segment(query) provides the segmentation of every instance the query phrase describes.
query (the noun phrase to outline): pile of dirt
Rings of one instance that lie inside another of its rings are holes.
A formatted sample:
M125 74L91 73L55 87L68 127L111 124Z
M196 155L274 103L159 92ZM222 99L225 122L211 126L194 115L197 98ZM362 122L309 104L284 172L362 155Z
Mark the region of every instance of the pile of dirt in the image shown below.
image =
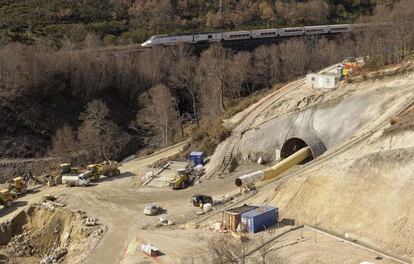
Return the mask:
M73 212L64 208L65 205L57 199L52 197L49 197L41 203L32 205L26 210L18 215L19 221L12 221L8 223L3 223L1 228L0 235L11 233L8 241L2 241L4 245L0 247L0 254L6 257L10 262L15 260L27 263L58 263L64 259L69 263L81 263L89 253L98 243L106 230L106 226L100 224L94 219L88 218L85 212Z

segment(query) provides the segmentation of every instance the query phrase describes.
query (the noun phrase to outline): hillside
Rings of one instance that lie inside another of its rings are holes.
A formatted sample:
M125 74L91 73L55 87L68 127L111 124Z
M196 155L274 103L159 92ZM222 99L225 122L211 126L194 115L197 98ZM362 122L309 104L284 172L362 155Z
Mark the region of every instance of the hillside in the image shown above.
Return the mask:
M252 203L262 203L277 206L283 211L282 218L296 219L298 223L316 227L344 238L346 232L351 240L409 260L414 256L414 249L411 244L413 225L411 188L414 183L411 176L413 152L413 119L414 77L412 69L409 73L403 73L379 79L372 79L343 86L337 91L330 94L315 104L313 115L306 115L306 108L298 111L296 119L282 116L276 111L284 106L277 106L263 114L239 142L239 157L248 156L254 161L258 154L274 158L275 152L279 147L280 136L269 136L278 128L276 135L291 137L314 133L319 136L327 148L327 152L315 160L304 166L284 175L281 179L269 185ZM285 122L291 123L292 131L286 132ZM341 102L334 102L329 98L342 98ZM345 93L340 96L340 90Z
M248 1L223 0L220 13L219 1L196 1L134 0L70 1L31 0L26 1L6 0L0 6L0 42L19 41L27 43L32 43L44 38L50 39L59 46L66 45L68 40L79 45L90 33L97 37L94 42L106 45L123 44L134 42L141 42L150 35L163 33L184 32L197 32L228 29L259 28L285 26L351 22L365 15L371 15L376 5L389 1L378 0L374 1L338 1L334 0L324 1L278 1L274 0Z
M292 21L297 18L290 16L289 9L297 16L309 9L319 12L319 4L328 5L329 14L325 13L326 19L315 23L352 21L356 14L371 14L375 5L375 15L396 21L397 29L393 27L373 28L361 34L356 32L333 37L318 37L313 39L293 38L276 44L261 46L251 51L236 51L213 45L207 49L196 53L190 48L180 46L145 50L122 50L100 49L101 41L105 38L104 27L98 27L97 35L88 33L92 24L103 23L113 25L112 20L120 21L129 27L137 21L131 7L150 15L149 8L157 10L165 5L155 5L153 1L122 2L88 1L77 2L67 1L58 4L50 1L7 1L0 8L3 33L13 37L0 44L0 106L3 113L0 152L1 158L30 158L57 155L74 162L89 160L112 159L121 159L145 146L157 148L176 143L194 135L192 148L204 149L209 155L226 135L220 120L240 110L251 101L251 95L257 96L307 73L315 71L349 57L365 56L369 70L404 61L409 57L413 46L413 28L409 22L399 23L412 15L412 2L404 0L395 5L393 12L382 15L387 9L378 2L342 2L342 9L336 1L324 2L318 1L281 3L248 1L237 4L223 0L223 15L233 10L232 14L263 9L265 5L270 5L268 25L283 25L314 24L310 21ZM207 30L205 13L196 12L191 8L198 8L209 12L218 8L201 0L198 4L186 5L182 2L168 2L167 7L173 10L169 15L179 24L170 23L171 28L165 28L169 32L179 31L187 26L180 19L196 21L203 30ZM263 22L247 20L240 24L218 25L222 29L246 25L253 27ZM135 23L137 28L153 35L154 27ZM73 31L64 28L76 25L73 37L66 34ZM279 22L283 12L291 20ZM118 31L114 36L120 37L123 32L131 32L127 29ZM34 41L20 41L28 34ZM53 27L62 28L62 32L56 35ZM190 10L193 17L182 15ZM252 18L264 17L253 12ZM335 13L337 9L342 11L341 15ZM42 31L49 27L50 32ZM209 129L212 123L215 129ZM224 8L231 6L237 9ZM247 14L240 15L249 18Z

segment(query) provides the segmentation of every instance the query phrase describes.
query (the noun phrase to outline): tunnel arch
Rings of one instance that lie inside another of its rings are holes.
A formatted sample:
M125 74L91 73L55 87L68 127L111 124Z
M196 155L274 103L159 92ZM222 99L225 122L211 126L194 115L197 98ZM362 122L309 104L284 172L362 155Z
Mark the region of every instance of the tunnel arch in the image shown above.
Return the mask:
M310 134L310 135L301 136L297 136L291 137L285 141L282 145L280 152L280 156L283 160L303 148L308 147L310 148L312 155L311 157L303 161L301 164L303 164L312 160L323 154L326 150L326 148L322 141L318 137L314 135Z

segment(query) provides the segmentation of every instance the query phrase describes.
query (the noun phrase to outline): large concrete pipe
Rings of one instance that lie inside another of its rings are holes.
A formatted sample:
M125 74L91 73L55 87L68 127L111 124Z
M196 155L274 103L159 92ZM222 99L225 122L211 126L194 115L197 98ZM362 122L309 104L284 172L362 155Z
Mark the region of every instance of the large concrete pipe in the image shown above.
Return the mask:
M240 177L235 180L235 184L239 187L248 185L258 181L273 179L292 167L299 164L308 159L312 157L312 153L311 148L307 146L298 150L272 167L264 170L260 170Z

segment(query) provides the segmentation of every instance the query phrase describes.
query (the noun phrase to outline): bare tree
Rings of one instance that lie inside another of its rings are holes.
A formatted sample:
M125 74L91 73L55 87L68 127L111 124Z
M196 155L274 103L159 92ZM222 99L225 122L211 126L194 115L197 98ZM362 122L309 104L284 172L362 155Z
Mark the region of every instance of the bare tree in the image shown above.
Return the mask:
M71 152L77 151L79 148L74 131L73 130L68 124L65 124L62 128L58 129L52 139L52 153L57 154L67 159L68 158L70 157Z
M217 117L223 113L226 109L224 96L225 92L225 85L228 62L228 54L224 48L220 45L214 45L202 54L199 62L198 73L198 81L200 85L202 105L204 114L208 116Z
M246 52L240 52L233 57L229 63L227 70L227 75L226 82L229 91L232 98L236 98L236 97L240 98L244 89L244 85L246 84L249 77L249 73L251 72L250 61L251 57L250 53Z
M197 102L198 90L198 86L196 76L197 62L197 58L193 56L189 57L181 57L175 65L171 73L170 80L172 84L176 87L180 89L184 89L188 92L191 97L193 113L197 123L197 126L199 126L199 120Z
M109 114L109 110L105 103L100 100L94 100L87 104L85 112L81 113L80 118L83 122L82 126L79 128L78 137L79 140L83 149L88 151L91 157L102 159L116 159L121 150L127 143L129 139L121 135L118 126L110 120Z
M281 80L281 68L279 54L277 46L261 46L254 51L253 58L253 64L252 69L254 86L269 88ZM288 67L286 64L284 67Z
M100 130L104 129L105 124L107 120L109 117L109 110L106 104L101 100L93 100L87 104L87 106L84 112L80 114L79 119L85 122L92 124L95 128Z
M78 132L78 138L81 149L82 150L86 153L86 157L88 162L94 160L98 160L103 158L102 151L102 143L100 139L100 130L95 127L94 127L93 123L86 121L79 127Z
M170 90L164 85L160 84L153 87L140 98L140 104L146 107L140 111L137 116L137 122L152 129L159 137L165 145L169 144L175 132L176 132L180 125L179 116L176 105L176 99L171 94Z
M234 240L224 236L222 236L213 238L208 242L208 246L210 250L213 254L215 262L213 263L226 264L244 264L246 261L246 256L248 241L244 239L240 240Z
M171 53L169 49L159 48L154 48L140 55L140 59L138 63L139 71L143 78L145 83L143 84L149 88L154 86L160 83L167 83L170 71L173 67L171 62L172 58Z
M308 65L309 58L308 54L308 48L306 44L303 40L297 40L295 39L282 44L281 44L279 48L280 52L280 56L281 64L284 65L283 70L283 76L285 81L291 80L294 76L302 75L306 72L306 68Z

